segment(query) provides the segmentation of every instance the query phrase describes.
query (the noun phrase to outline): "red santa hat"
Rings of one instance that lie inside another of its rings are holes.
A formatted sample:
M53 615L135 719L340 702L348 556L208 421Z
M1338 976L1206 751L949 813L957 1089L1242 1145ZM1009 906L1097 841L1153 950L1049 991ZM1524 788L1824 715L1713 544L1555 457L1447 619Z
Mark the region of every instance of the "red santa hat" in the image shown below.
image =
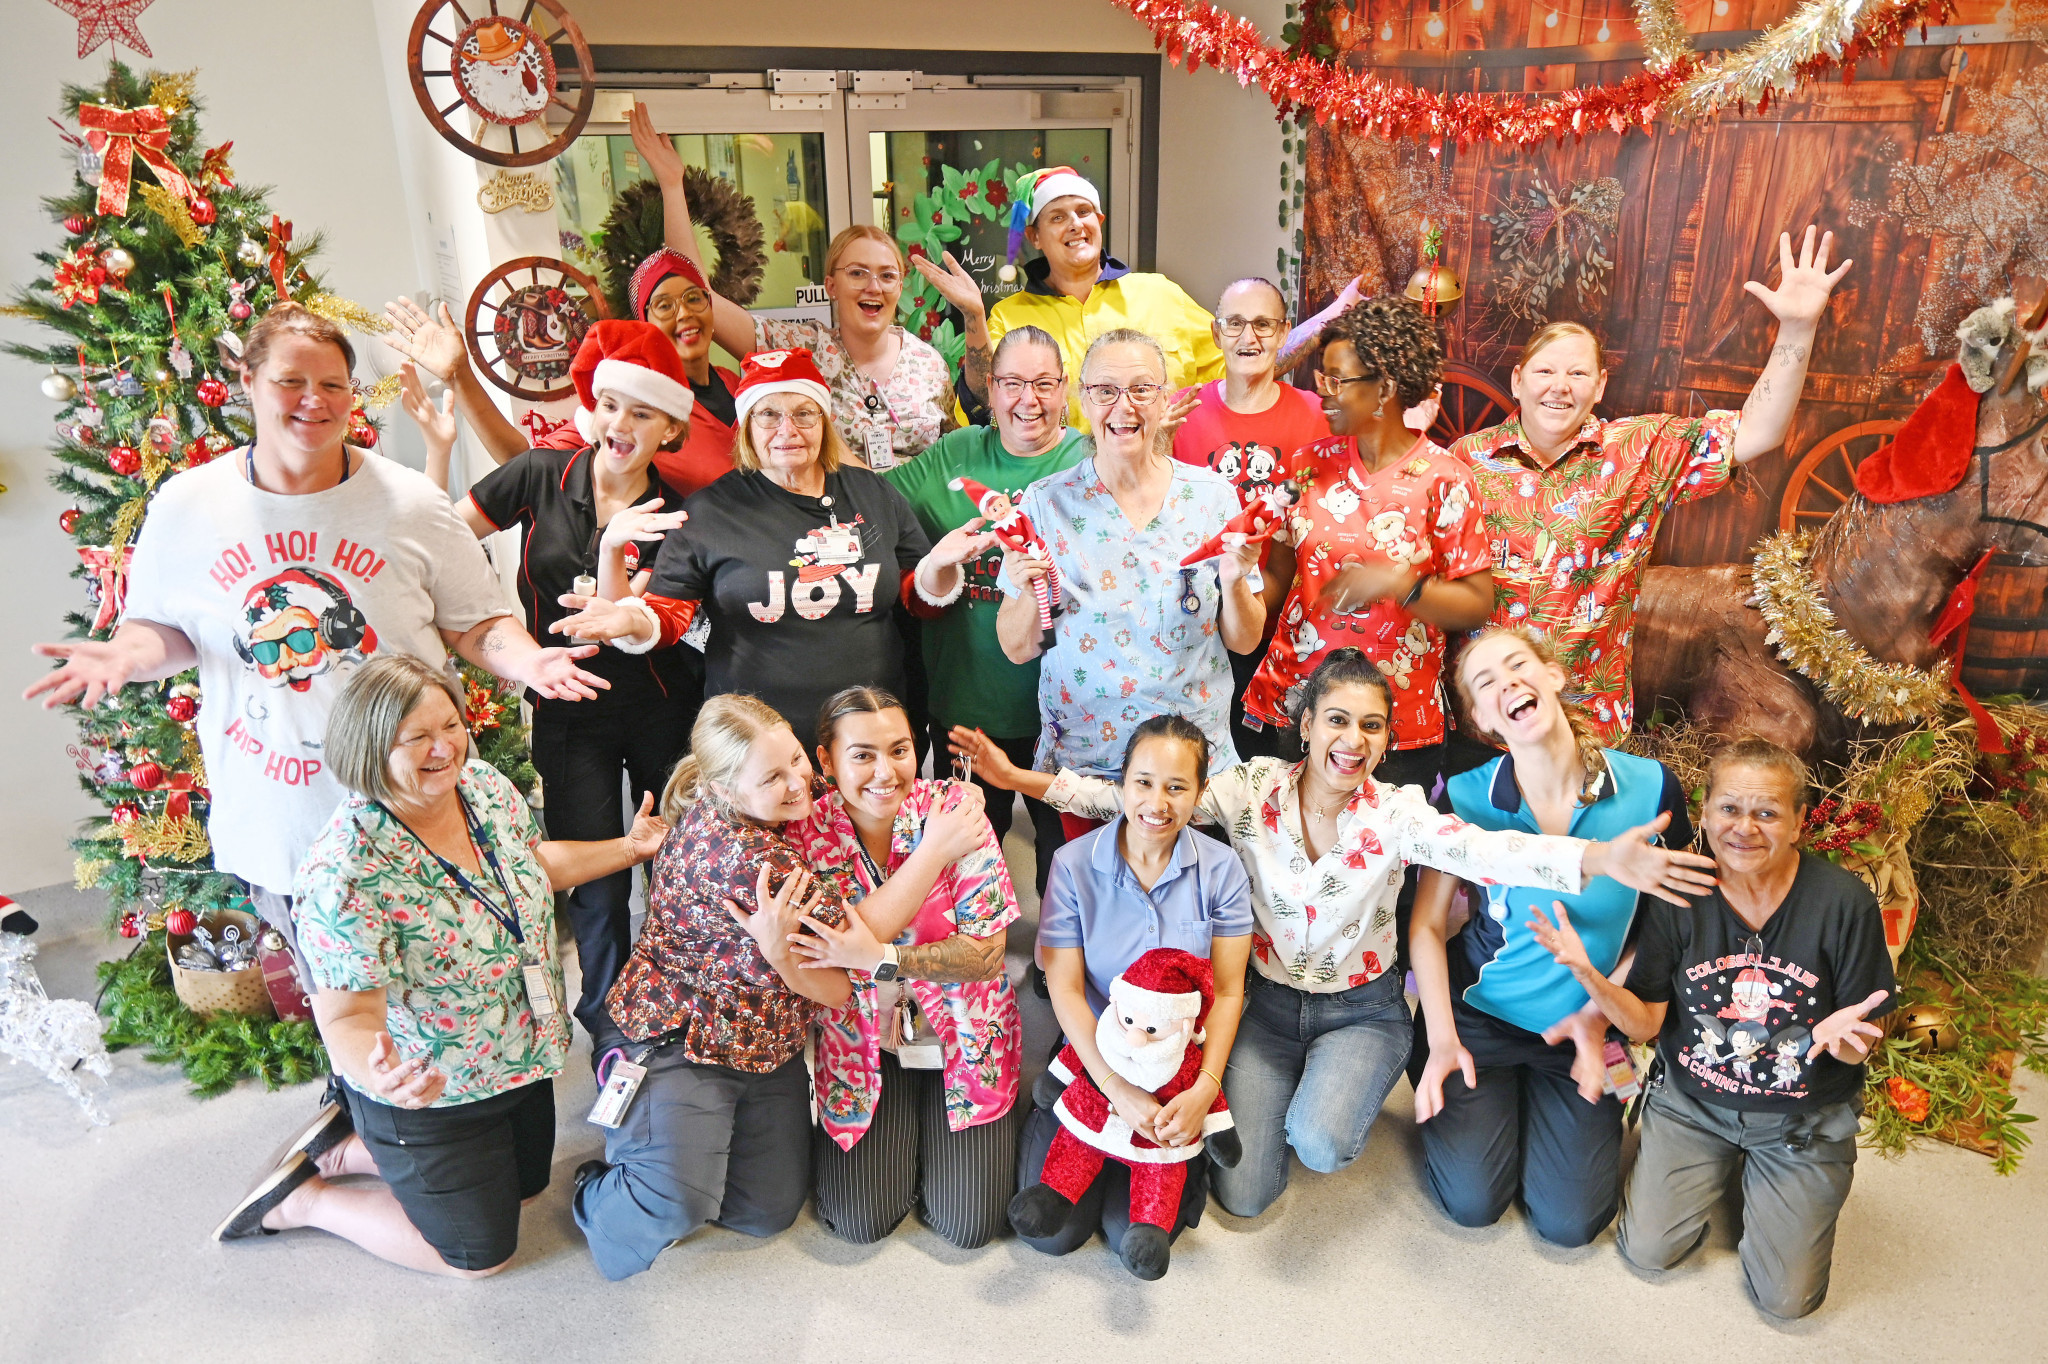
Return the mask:
M697 288L709 293L709 286L699 266L680 252L664 247L647 257L632 273L626 293L637 318L645 322L653 293L662 283L671 278L682 277Z
M1856 489L1872 502L1891 503L1953 491L1967 473L1975 442L1980 395L1970 389L1960 365L1951 364L1943 382L1910 415L1891 442L1874 453L1855 469Z
M681 421L688 421L695 399L672 341L649 322L607 319L592 325L572 364L571 376L581 400L576 416L577 430L588 440L592 434L590 419L599 392L609 392L653 407Z
M736 422L745 422L752 408L766 397L778 394L796 394L814 399L829 415L830 409L830 391L810 351L805 349L755 352L744 359L740 386L735 391Z
M1003 495L972 478L957 477L949 481L948 486L952 490L962 492L970 499L978 512L987 515L986 504L990 497Z
M1199 1023L1206 1016L1213 999L1213 974L1210 962L1179 949L1158 948L1147 951L1111 982L1111 1003L1142 1010L1147 1018L1192 1019Z

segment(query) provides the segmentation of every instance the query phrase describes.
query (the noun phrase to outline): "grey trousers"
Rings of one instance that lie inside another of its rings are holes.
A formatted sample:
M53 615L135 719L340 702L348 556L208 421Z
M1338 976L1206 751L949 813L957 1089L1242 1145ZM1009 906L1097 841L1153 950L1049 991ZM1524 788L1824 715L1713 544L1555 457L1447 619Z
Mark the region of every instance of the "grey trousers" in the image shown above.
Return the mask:
M1651 1093L1642 1120L1640 1147L1620 1217L1618 1239L1622 1255L1637 1268L1663 1271L1681 1262L1704 1238L1710 1212L1741 1165L1743 1233L1738 1247L1745 1289L1758 1309L1777 1319L1798 1319L1818 1309L1827 1294L1837 1219L1852 1182L1860 1104L1852 1099L1803 1114L1756 1113L1713 1105L1686 1094L1668 1079Z
M619 1126L607 1133L606 1158L611 1167L582 1185L574 1199L574 1218L586 1236L596 1265L608 1279L620 1280L648 1269L662 1249L711 1222L751 1236L769 1236L788 1228L798 1215L809 1192L811 1164L808 1073L801 1054L772 1072L757 1074L687 1061L676 1046L658 1048L644 1060L649 1072Z

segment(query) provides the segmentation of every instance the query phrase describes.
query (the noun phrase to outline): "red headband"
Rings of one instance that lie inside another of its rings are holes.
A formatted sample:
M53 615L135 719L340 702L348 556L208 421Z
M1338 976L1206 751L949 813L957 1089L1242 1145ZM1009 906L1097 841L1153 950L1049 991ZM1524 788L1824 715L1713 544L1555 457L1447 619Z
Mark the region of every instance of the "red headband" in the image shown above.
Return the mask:
M644 259L630 277L628 290L637 320L646 321L648 307L655 290L668 278L681 276L701 290L709 292L709 285L697 264L678 251L664 247Z

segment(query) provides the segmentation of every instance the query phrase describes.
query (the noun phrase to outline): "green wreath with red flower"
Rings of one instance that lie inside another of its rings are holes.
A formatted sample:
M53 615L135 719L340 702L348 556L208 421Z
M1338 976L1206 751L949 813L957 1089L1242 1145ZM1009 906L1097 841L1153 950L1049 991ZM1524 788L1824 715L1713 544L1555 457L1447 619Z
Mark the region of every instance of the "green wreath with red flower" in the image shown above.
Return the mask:
M991 223L999 222L1014 199L1019 179L1038 169L1020 162L1004 170L996 158L984 166L964 170L942 165L941 183L915 198L896 228L896 237L908 254L938 260L965 235L965 225L976 219ZM951 367L958 367L964 355L965 339L955 322L946 314L947 305L930 283L913 269L906 280L899 306L899 324L937 348Z

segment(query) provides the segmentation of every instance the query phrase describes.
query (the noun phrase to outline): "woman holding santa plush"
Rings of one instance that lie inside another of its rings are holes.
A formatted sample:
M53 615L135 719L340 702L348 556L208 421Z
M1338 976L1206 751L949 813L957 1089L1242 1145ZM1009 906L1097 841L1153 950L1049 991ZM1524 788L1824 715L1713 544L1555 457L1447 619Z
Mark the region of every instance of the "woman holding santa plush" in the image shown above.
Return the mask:
M1396 902L1407 865L1420 862L1486 883L1527 884L1573 893L1600 875L1666 895L1711 884L1710 860L1649 846L1658 823L1626 830L1607 842L1490 832L1434 810L1417 786L1389 786L1369 776L1389 743L1392 698L1386 678L1362 651L1347 647L1328 656L1305 683L1296 717L1308 755L1298 764L1262 757L1220 773L1198 800L1201 816L1222 828L1250 873L1252 970L1236 1047L1222 1076L1244 1145L1244 1160L1215 1176L1219 1200L1235 1215L1258 1215L1289 1183L1289 1147L1309 1168L1329 1173L1352 1164L1410 1052L1411 1026L1396 962ZM1055 778L1019 770L976 733L955 729L953 739L990 784L1036 796L1058 809L1098 818L1129 808L1130 792L1063 769Z

